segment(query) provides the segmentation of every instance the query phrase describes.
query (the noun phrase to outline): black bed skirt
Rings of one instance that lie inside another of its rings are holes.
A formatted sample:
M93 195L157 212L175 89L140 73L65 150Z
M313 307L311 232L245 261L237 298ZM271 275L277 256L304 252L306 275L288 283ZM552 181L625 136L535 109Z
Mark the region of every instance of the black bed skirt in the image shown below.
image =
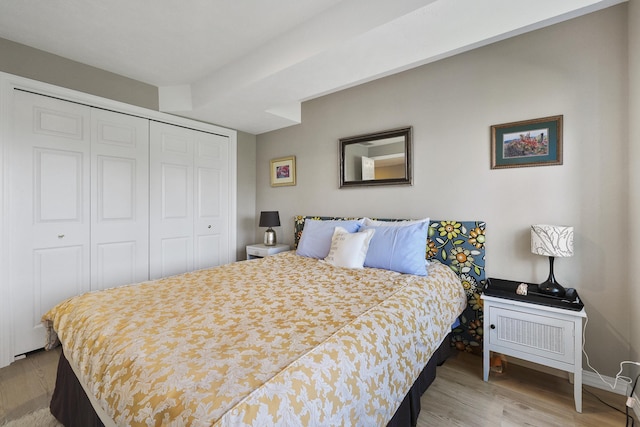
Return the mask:
M55 387L50 404L50 411L55 418L66 427L104 427L104 425L96 413L90 401L65 356L61 351L58 367Z
M442 365L450 355L452 350L450 333L444 340L431 358L414 383L402 402L400 406L388 424L388 427L415 427L421 408L420 398L435 379L436 375L436 367Z
M59 361L55 388L50 405L50 409L55 418L66 427L105 427L96 413L70 365L62 352ZM436 367L442 364L449 357L451 350L449 335L442 343L420 374L389 423L387 427L415 427L421 407L420 398L436 377Z

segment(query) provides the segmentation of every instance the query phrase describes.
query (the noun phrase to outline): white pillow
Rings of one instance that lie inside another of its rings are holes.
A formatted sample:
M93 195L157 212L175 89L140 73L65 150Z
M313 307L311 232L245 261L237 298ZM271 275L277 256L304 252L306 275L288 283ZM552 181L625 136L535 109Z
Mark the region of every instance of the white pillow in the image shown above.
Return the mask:
M383 221L375 220L365 217L363 220L363 226L376 226L397 227L408 226L425 222L430 223L430 218L428 217L423 219L417 220L388 221Z
M369 229L364 232L350 233L344 228L337 226L334 231L329 253L324 260L330 264L338 267L355 268L363 268L364 261L367 253L370 241L375 231L374 229Z

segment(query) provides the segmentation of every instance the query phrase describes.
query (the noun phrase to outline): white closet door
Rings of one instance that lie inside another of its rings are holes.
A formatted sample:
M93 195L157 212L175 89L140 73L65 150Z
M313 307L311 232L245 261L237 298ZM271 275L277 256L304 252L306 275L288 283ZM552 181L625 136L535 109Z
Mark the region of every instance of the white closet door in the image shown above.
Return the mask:
M10 281L13 292L12 304L13 310L14 355L43 347L45 340L44 329L41 324L41 316L49 309L66 298L89 290L90 219L89 215L90 111L88 107L15 90L14 107L14 137L11 144L10 186L11 256Z
M97 290L148 280L149 196L149 121L138 117L92 108L91 183L91 290Z
M154 279L203 268L211 267L230 262L229 243L230 236L229 175L229 141L227 137L151 121L150 131L150 278Z
M229 241L229 210L228 206L229 194L229 146L227 137L201 132L195 132L195 175L194 248L194 269L200 269L216 266L230 262L228 249Z
M150 278L155 279L169 276L193 270L193 216L194 132L188 129L151 121L150 126L150 226Z

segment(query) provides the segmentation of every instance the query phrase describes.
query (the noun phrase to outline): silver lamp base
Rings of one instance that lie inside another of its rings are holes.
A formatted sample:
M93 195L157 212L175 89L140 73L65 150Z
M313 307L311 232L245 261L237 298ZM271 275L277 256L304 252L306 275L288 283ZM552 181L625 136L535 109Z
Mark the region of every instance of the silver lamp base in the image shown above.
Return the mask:
M276 232L272 229L270 228L265 231L264 240L264 245L267 246L275 246L276 244Z

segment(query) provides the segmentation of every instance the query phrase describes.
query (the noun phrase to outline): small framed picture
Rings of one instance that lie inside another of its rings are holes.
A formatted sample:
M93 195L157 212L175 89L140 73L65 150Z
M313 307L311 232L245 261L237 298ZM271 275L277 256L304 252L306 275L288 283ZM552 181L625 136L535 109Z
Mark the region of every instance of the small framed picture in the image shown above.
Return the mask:
M296 185L296 173L295 156L272 159L270 163L271 186L291 186Z
M553 165L559 165L563 164L562 151L562 137L563 115L534 119L491 126L491 169L523 167Z

